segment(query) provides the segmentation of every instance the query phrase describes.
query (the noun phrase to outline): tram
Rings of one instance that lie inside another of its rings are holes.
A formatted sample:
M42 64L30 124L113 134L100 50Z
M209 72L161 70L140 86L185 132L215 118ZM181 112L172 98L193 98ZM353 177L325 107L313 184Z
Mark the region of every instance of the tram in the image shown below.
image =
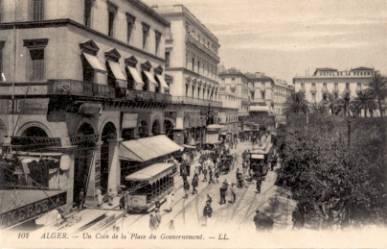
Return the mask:
M127 190L126 197L126 208L128 212L141 213L147 212L153 208L157 202L162 203L167 195L172 192L174 185L174 176L177 171L176 165L172 163L157 163L129 175L125 177Z
M250 170L254 171L254 176L257 177L262 177L266 176L270 167L271 160L273 152L273 147L272 143L268 143L266 146L250 151L249 159L250 165Z

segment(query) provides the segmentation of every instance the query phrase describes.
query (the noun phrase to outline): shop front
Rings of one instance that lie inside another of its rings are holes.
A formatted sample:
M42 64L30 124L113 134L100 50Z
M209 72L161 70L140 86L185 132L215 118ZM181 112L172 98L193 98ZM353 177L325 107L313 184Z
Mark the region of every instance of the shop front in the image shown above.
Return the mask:
M70 204L72 200L69 198L71 190L71 175L70 170L72 161L69 155L61 153L43 153L21 152L14 152L12 160L2 160L0 169L1 181L0 200L1 198L0 213L0 228L4 228L16 226L22 227L22 225L28 222L35 226L34 220L43 214L51 210Z
M133 211L141 211L148 210L156 201L160 201L173 186L173 176L177 170L177 166L172 157L181 152L183 148L163 134L158 136L150 137L126 141L123 141L120 146L121 176L121 185L125 186L124 197L127 209Z

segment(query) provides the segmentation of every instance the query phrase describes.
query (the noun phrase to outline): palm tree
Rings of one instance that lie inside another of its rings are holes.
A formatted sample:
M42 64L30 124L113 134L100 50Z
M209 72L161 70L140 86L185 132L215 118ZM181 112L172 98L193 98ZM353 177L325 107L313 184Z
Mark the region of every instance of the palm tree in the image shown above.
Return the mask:
M294 114L298 115L299 114L305 114L306 116L306 121L308 124L308 102L306 101L304 92L300 91L302 92L296 92L291 94L288 98L285 104L285 113L288 117Z
M360 91L356 94L358 95L353 102L356 103L356 104L359 109L360 110L364 110L364 116L367 117L367 111L370 110L370 114L375 108L375 103L373 99L372 93L369 88L365 90Z
M382 77L380 73L376 73L373 78L372 80L369 84L369 88L371 92L373 97L377 100L378 106L379 112L380 110L380 114L383 118L384 112L383 103L385 98L387 97L387 81L385 77Z

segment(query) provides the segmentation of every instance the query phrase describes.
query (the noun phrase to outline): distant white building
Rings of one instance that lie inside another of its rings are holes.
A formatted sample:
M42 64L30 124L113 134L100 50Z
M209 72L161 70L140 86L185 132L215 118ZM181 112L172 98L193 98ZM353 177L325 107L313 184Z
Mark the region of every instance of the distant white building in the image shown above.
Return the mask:
M363 67L359 67L348 70L340 71L333 68L317 68L312 76L297 76L293 78L293 82L296 92L304 91L306 100L311 103L318 103L329 93L337 97L341 96L346 92L350 93L351 98L355 98L360 90L367 88L369 83L370 83L376 72L373 68Z

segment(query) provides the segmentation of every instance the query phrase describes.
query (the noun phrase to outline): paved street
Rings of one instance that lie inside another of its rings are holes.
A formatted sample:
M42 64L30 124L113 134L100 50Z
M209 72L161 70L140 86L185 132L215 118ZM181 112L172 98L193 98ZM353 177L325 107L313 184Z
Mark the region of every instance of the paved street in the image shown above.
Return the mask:
M275 171L269 171L262 185L261 193L256 193L255 182L247 183L245 187L241 189L235 187L236 193L236 202L223 205L219 204L220 197L219 190L221 184L226 178L229 183L236 183L236 168L241 166L242 161L241 154L245 149L251 148L251 143L240 143L232 153L236 152L237 160L234 168L226 175L221 175L219 179L219 183L212 184L204 183L201 175L197 195L191 195L186 199L183 198L184 194L181 177L177 176L174 193L175 197L174 206L172 212L166 212L162 205L161 210L162 218L161 229L168 229L170 220L174 220L175 229L187 228L192 229L202 227L204 222L202 213L208 194L213 198L212 205L213 211L213 216L208 223L207 228L221 227L230 224L234 230L246 226L250 229L254 229L253 218L255 214L255 210L258 209L273 217L276 228L287 228L291 227L291 214L294 206L294 202L288 199L288 193L274 185L277 177ZM139 214L130 214L117 222L117 226L128 229L132 227L148 227L149 219L149 215ZM226 196L227 200L230 200L230 196ZM196 158L193 164L195 164Z

